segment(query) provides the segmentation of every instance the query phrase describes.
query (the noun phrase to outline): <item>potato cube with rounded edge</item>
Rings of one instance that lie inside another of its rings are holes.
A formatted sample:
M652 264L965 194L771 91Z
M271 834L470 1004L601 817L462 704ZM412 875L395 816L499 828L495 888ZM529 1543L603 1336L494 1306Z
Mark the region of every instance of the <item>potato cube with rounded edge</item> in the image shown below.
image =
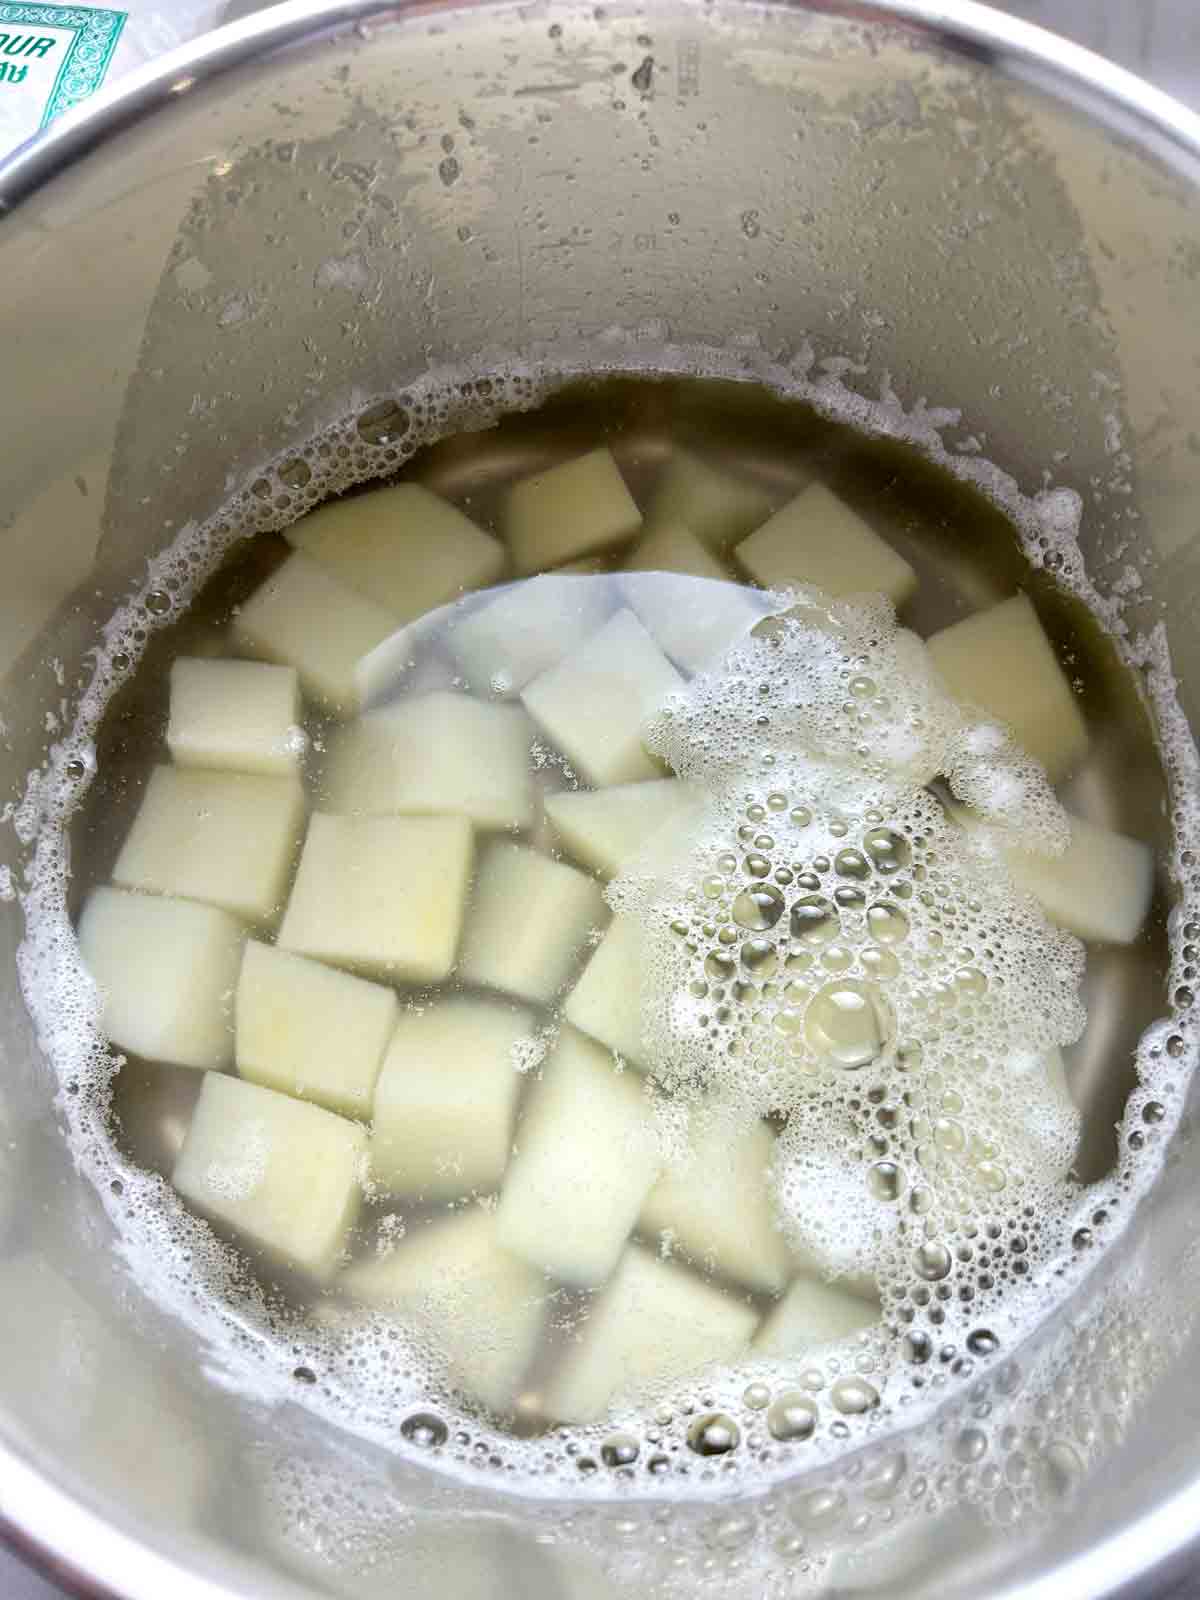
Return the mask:
M736 1132L717 1114L695 1113L700 1126L693 1128L687 1162L668 1165L647 1198L639 1218L639 1229L646 1235L664 1240L703 1268L716 1271L755 1290L771 1293L780 1292L796 1273L798 1264L779 1227L769 1174L775 1153L775 1137L767 1125L760 1122Z
M1145 843L1077 817L1070 818L1071 839L1066 852L1056 858L1010 846L1003 849L1003 857L1016 884L1039 899L1050 921L1087 941L1129 944L1139 935L1149 909L1154 883L1154 854Z
M394 1194L447 1198L499 1186L511 1150L514 1114L521 1084L522 1048L534 1045L535 1020L527 1009L501 1001L457 995L439 1000L425 1009L402 1012L390 1043L375 1091L373 1131L370 1146L372 1181Z
M499 1243L518 1256L573 1287L592 1288L605 1281L614 1268L662 1162L647 1083L635 1074L618 1071L609 1054L574 1031L564 1030L543 1069L518 1126L513 1155L501 1191L497 1214Z
M329 712L346 717L360 711L362 700L355 669L359 660L377 648L398 626L394 615L384 607L344 586L318 562L297 551L245 602L231 623L231 640L245 654L296 668L304 693Z
M470 823L459 817L347 817L316 813L311 820L296 879L278 938L279 947L380 978L418 983L439 982L448 977L455 963L472 869L473 841Z
M511 994L534 1003L548 1004L568 978L591 933L606 922L608 914L599 885L580 870L549 859L534 849L513 843L496 841L488 846L481 862L474 898L467 918L460 972L465 981Z
M678 779L660 779L593 790L565 790L545 796L544 811L561 846L583 864L607 879L616 875L653 837L660 827L685 827L689 816L703 801L696 788Z
M465 591L490 586L500 579L507 561L503 546L454 506L421 484L405 483L327 502L284 530L287 541L329 570L340 582L391 613L397 626L451 601Z
M521 696L535 722L583 779L597 786L660 777L664 769L646 750L641 740L646 723L666 694L683 681L631 610L622 609L570 656L529 683Z
M1083 759L1089 739L1078 702L1029 599L1021 593L931 634L926 642L934 666L953 698L1006 723L1021 748L1044 766L1052 782L1059 783Z
M605 446L521 480L511 487L504 515L504 529L517 573L527 574L593 554L632 537L642 526L642 517L609 450Z
M543 1273L501 1248L494 1212L474 1206L447 1218L417 1225L391 1251L380 1259L355 1263L342 1275L337 1287L349 1297L376 1310L393 1313L413 1325L447 1358L451 1382L470 1398L496 1414L511 1413L518 1398L520 1381L531 1363L541 1335L549 1292Z
M82 961L103 994L101 1026L112 1045L150 1059L186 1067L219 1069L232 1063L234 1052L233 998L246 935L244 924L222 910L190 901L101 887L91 891L80 916L78 934Z
M646 531L633 547L622 564L625 571L634 574L669 573L722 582L730 581L730 573L683 523L662 521ZM635 582L627 587L633 599L639 588Z
M640 1065L643 1057L641 992L643 964L642 932L634 917L616 916L564 1004L563 1015L575 1027L611 1049L631 1065Z
M521 707L485 704L458 692L436 691L418 696L407 696L388 706L370 712L333 733L320 794L324 811L368 815L401 814L463 815L481 828L517 830L531 828L535 817L535 797L529 755L535 729Z
M765 521L771 512L771 499L755 485L708 463L689 449L677 448L667 462L651 500L647 521L652 530L666 524L682 522L707 549L722 553Z
M808 587L817 589L834 599L850 594L882 592L900 607L914 593L917 581L913 567L840 498L824 485L817 482L806 487L736 548L735 558L753 579L769 589Z
M509 697L517 695L532 679L555 665L575 647L600 628L614 608L615 587L608 582L588 581L552 572L515 584L450 625L447 644L471 688L478 693Z
M560 1422L588 1423L602 1418L615 1398L657 1384L675 1381L716 1363L732 1364L744 1355L759 1319L752 1308L681 1268L662 1261L636 1245L626 1249L610 1283L591 1308L576 1342L547 1386L546 1408Z
M706 579L684 579L657 573L629 574L623 581L625 598L660 647L681 670L693 675L717 663L766 613L765 597L730 581L711 582Z
M167 744L176 765L284 777L298 773L306 743L302 727L298 676L294 668L250 661L177 657L171 668Z
M235 1077L207 1073L171 1180L179 1193L206 1216L230 1227L247 1243L322 1282L329 1278L343 1251L360 1206L367 1137L363 1127L323 1109Z
M880 1305L835 1285L824 1283L813 1277L798 1277L764 1320L753 1341L756 1354L773 1357L800 1356L813 1347L844 1339L881 1321Z
M111 873L115 885L210 903L261 926L273 925L281 912L302 829L305 807L303 790L296 779L157 766L150 775L136 816Z
M239 1074L250 1081L313 1102L350 1118L370 1118L375 1086L399 1010L393 990L273 946L251 941L245 950L236 998L236 1063Z

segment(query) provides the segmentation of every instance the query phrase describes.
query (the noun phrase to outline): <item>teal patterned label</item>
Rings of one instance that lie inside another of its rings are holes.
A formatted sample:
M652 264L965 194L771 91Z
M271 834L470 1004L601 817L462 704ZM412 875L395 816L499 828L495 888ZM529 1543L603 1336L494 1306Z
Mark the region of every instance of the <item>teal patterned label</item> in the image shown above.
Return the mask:
M0 155L50 123L56 117L87 97L103 82L126 20L126 13L114 10L32 3L4 3L0 0Z

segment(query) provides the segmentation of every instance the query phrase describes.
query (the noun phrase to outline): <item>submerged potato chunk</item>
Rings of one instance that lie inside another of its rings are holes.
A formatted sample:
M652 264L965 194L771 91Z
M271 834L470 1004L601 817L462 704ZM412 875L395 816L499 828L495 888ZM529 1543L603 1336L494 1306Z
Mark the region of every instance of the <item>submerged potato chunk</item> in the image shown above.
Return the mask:
M452 505L421 484L406 483L326 503L289 527L284 534L292 545L320 563L349 588L390 611L396 625L408 622L472 589L486 587L498 581L506 565L503 546Z
M912 567L839 497L822 484L814 483L802 490L735 550L736 558L751 577L767 588L813 587L836 599L849 594L882 592L900 607L915 591L917 580Z
M663 1244L681 1251L705 1269L714 1270L759 1292L780 1292L795 1274L798 1265L779 1228L769 1174L775 1151L775 1136L763 1122L736 1134L716 1118L709 1119L694 1136L686 1164L668 1166L648 1196L639 1219L639 1228L648 1235L662 1237Z
M155 768L146 784L142 802L112 871L116 885L214 904L261 926L275 923L281 910L303 823L304 797L298 780L184 769L163 765Z
M592 1306L575 1344L548 1385L546 1408L560 1422L588 1423L603 1417L614 1398L658 1382L674 1381L716 1363L735 1363L746 1351L758 1320L753 1309L680 1268L660 1261L636 1245L626 1250L608 1288Z
M665 467L650 504L648 524L652 530L671 523L683 523L708 550L723 553L767 519L772 509L769 497L755 485L712 466L691 451L677 447Z
M241 1076L257 1084L313 1102L352 1118L370 1118L375 1085L399 1009L393 990L275 947L252 941L246 946L236 999L236 1066Z
M1088 941L1128 944L1135 939L1143 926L1153 893L1154 863L1152 850L1143 842L1073 816L1069 846L1063 855L1054 857L1010 847L1002 851L1014 881L1040 901L1050 921Z
M614 785L597 791L567 790L545 796L545 813L561 846L583 864L607 879L616 875L660 829L671 823L684 826L688 815L701 803L700 795L691 785L672 778L622 785Z
M367 1137L364 1128L321 1108L234 1077L208 1073L171 1179L177 1191L203 1214L232 1228L244 1241L320 1281L329 1279L359 1210Z
M481 863L476 891L467 923L460 974L466 981L505 992L535 1003L548 1004L566 981L591 932L604 924L608 915L599 886L590 877L572 867L552 861L531 847L498 841L489 846Z
M683 681L630 609L622 609L569 657L528 684L521 698L536 723L584 779L597 786L661 777L662 768L646 751L641 740L645 723L665 695Z
M397 622L390 610L344 586L320 564L298 551L256 590L234 618L230 632L235 645L249 655L296 668L304 692L326 710L337 715L354 715L361 707L361 698L355 665L393 632Z
M764 615L763 597L728 581L697 581L681 584L677 579L657 573L628 577L623 585L627 601L660 647L680 669L691 675L712 666Z
M608 1053L573 1031L565 1029L543 1069L518 1127L514 1154L505 1177L497 1215L500 1244L563 1282L582 1288L596 1287L611 1274L662 1163L645 1082L634 1074L619 1072Z
M504 518L505 531L517 573L528 574L601 551L634 535L642 525L642 517L609 450L603 447L517 482L510 490Z
M354 1264L343 1275L338 1285L349 1297L381 1311L393 1312L415 1326L447 1358L450 1380L465 1396L495 1413L512 1412L519 1393L518 1386L536 1351L545 1315L548 1288L541 1272L502 1249L494 1213L474 1207L447 1219L418 1225L384 1258Z
M366 814L444 814L465 816L482 829L527 829L534 821L535 797L529 757L533 726L523 708L485 704L460 693L437 691L409 698L368 713L333 735L322 792L322 803L327 811Z
M805 1276L796 1279L782 1299L764 1320L754 1340L756 1354L774 1357L800 1356L815 1346L843 1339L879 1322L881 1315L878 1304L839 1287Z
M82 960L103 994L102 1029L113 1045L150 1059L187 1067L222 1068L232 1061L234 1052L233 999L245 938L245 925L224 911L198 903L101 887L91 892L81 914L78 931Z
M505 1002L462 996L443 999L424 1010L402 1013L387 1052L376 1089L370 1154L372 1179L392 1193L447 1198L500 1185L511 1147L513 1119L521 1081L520 1049L533 1045L534 1020L530 1011Z
M391 981L438 982L449 976L456 958L473 860L472 830L466 819L454 817L345 817L316 813L311 820L296 879L278 938L279 947Z
M623 564L625 570L634 573L671 573L718 581L729 581L730 573L683 522L662 522L657 523L638 540Z
M642 933L637 921L633 917L616 916L567 999L562 1013L574 1027L594 1038L633 1065L641 1064L642 1054L641 982L643 966Z
M554 666L602 625L613 609L613 589L609 583L583 582L553 572L518 583L450 626L448 646L473 691L507 697L515 696L534 678Z
M170 708L166 742L176 765L275 776L297 775L305 743L302 727L298 677L294 668L247 661L177 657L170 674Z
M1088 735L1076 698L1028 597L1019 594L932 634L926 642L935 667L955 700L974 706L1007 724L1020 747L1042 764L1053 782L1062 781L1079 762L1087 750Z

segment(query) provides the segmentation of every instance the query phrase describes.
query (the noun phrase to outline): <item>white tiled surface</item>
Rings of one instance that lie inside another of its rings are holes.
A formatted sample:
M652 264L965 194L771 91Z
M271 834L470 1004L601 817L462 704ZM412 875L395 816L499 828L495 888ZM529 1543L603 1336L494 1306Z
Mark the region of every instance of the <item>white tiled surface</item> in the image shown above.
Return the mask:
M1002 9L1067 35L1148 78L1191 104L1200 108L1200 0L1012 0ZM0 1549L0 1597L4 1600L67 1600L62 1590L30 1572ZM226 9L230 15L242 15L256 7L241 0L231 0Z

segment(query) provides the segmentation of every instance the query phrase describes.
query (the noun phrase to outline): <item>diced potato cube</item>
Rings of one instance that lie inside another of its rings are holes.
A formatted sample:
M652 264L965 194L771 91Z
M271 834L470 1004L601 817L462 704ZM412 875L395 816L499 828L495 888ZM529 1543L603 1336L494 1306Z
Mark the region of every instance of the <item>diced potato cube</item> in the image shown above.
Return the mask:
M801 1356L816 1346L844 1339L879 1322L881 1317L878 1304L811 1277L802 1277L795 1280L786 1294L764 1320L754 1340L756 1354L773 1357Z
M278 946L384 979L417 983L438 982L449 976L456 958L473 861L473 841L470 823L457 817L343 817L317 813L312 816L295 884L279 935Z
M373 1133L370 1148L372 1178L389 1192L447 1199L476 1189L495 1189L503 1176L512 1143L513 1119L521 1081L521 1046L533 1044L534 1020L529 1011L506 1003L471 997L453 997L401 1015L376 1088Z
M321 1108L234 1077L208 1073L171 1179L177 1191L203 1214L232 1228L243 1240L321 1281L331 1276L359 1210L366 1153L366 1132L362 1127Z
M177 765L276 776L297 775L306 741L302 730L298 675L294 668L247 661L178 657L172 665L170 677L170 708L166 742Z
M352 1118L370 1119L375 1086L399 1009L393 990L275 947L252 941L246 946L236 999L236 1065L241 1076L262 1086L305 1099Z
M659 777L663 771L642 745L645 722L668 692L681 684L681 678L630 609L623 609L568 658L533 680L522 693L523 702L537 724L583 778L596 786Z
M475 1207L465 1212L414 1228L386 1257L350 1266L338 1285L350 1297L376 1309L393 1312L417 1327L433 1348L447 1355L450 1379L460 1391L496 1414L513 1411L521 1380L536 1351L545 1315L548 1289L542 1274L501 1247L494 1213Z
M900 607L915 591L917 579L912 567L853 510L824 485L817 483L807 486L736 549L736 558L751 577L767 588L813 587L836 599L849 594L882 592Z
M461 972L464 981L498 989L534 1003L548 1004L567 980L579 954L592 932L603 925L608 915L601 890L592 878L572 867L551 860L528 846L498 841L491 844L483 857L465 934Z
M233 1000L246 932L242 923L224 911L202 904L102 887L91 891L80 918L78 932L82 960L103 994L102 1029L114 1046L157 1061L196 1068L222 1068L234 1059Z
M1053 782L1060 782L1084 758L1089 738L1076 698L1027 596L1019 594L932 634L926 642L935 667L954 699L977 708L1007 724L1020 747L1042 764Z
M660 647L682 671L693 674L713 665L765 615L763 596L727 581L685 580L656 573L624 578L624 596Z
M775 1136L763 1122L734 1134L718 1117L709 1117L694 1135L687 1163L668 1166L648 1196L639 1219L639 1228L648 1235L664 1236L664 1245L681 1250L701 1267L718 1272L758 1291L780 1292L796 1273L797 1263L779 1228L769 1174L775 1153Z
M611 1274L662 1164L645 1080L617 1070L608 1054L583 1036L566 1030L545 1064L518 1127L515 1150L502 1187L498 1212L498 1240L507 1249L564 1282L579 1288L596 1287Z
M298 780L233 773L213 773L161 765L151 773L136 817L119 854L112 875L116 885L211 903L260 925L274 924L282 908L304 820L304 795Z
M652 529L671 522L684 523L709 550L724 552L765 521L772 511L769 497L755 485L710 465L691 451L676 449L666 466L651 501L648 522Z
M609 1286L590 1309L577 1342L547 1386L546 1409L560 1422L588 1423L600 1419L617 1396L668 1381L672 1382L716 1363L732 1364L744 1356L757 1322L754 1310L678 1267L662 1262L634 1245L626 1250Z
M328 502L286 529L289 542L328 569L341 583L392 613L394 625L405 623L456 598L465 591L489 586L500 579L506 562L504 547L456 508L421 484L408 483Z
M714 557L689 528L682 522L657 522L638 540L623 564L625 571L635 573L670 573L723 582L730 579L729 571ZM636 584L631 587L636 594Z
M534 824L535 797L529 749L535 730L521 707L484 704L461 693L436 691L371 711L333 735L321 793L322 807L331 812L365 814L444 814L465 816L481 828L526 829Z
M561 845L583 864L607 879L616 875L660 829L670 823L677 827L686 826L687 818L701 803L701 796L691 785L672 778L609 787L599 790L567 790L545 796L544 810Z
M553 666L600 627L613 610L613 586L609 582L585 581L550 573L512 586L481 607L451 624L448 645L473 691L509 697L516 695L533 679Z
M326 710L339 715L354 715L361 707L361 698L355 670L358 661L382 643L398 626L390 610L344 586L318 562L297 551L246 601L232 622L231 635L236 647L253 656L296 668L303 691Z
M632 537L642 526L642 517L609 450L603 447L517 482L510 488L505 514L505 530L516 572L524 575L593 554Z
M1071 819L1071 840L1064 854L1055 857L1011 847L1002 852L1016 885L1038 898L1050 921L1088 941L1127 944L1135 940L1147 916L1153 890L1154 856L1147 844L1077 817Z
M641 979L644 966L642 930L634 917L616 916L570 994L563 1009L565 1017L574 1026L612 1050L630 1064L639 1065L643 1057L641 995Z

